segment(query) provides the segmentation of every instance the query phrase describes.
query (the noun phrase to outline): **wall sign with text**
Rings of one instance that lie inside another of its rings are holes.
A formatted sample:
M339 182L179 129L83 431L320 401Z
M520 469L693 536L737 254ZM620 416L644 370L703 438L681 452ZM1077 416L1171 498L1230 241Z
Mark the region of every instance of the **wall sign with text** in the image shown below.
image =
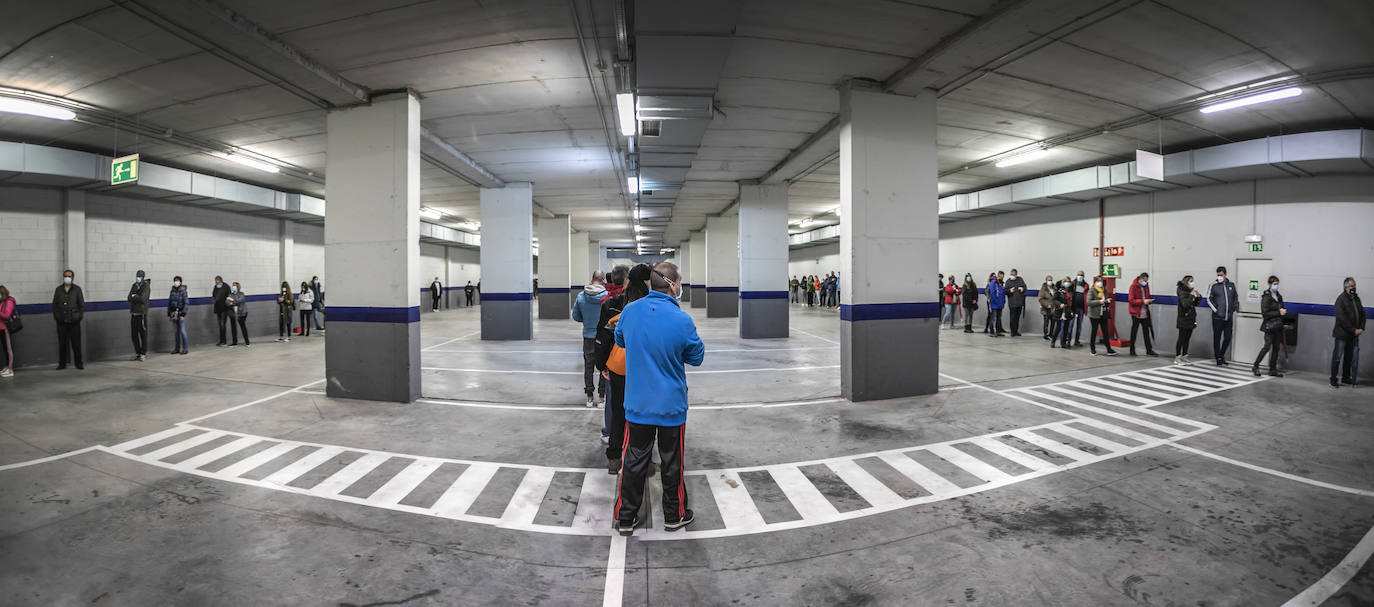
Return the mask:
M1096 257L1101 256L1111 257L1114 256L1125 256L1125 246L1117 246L1115 247L1106 247L1104 250L1097 247L1092 248L1092 256Z

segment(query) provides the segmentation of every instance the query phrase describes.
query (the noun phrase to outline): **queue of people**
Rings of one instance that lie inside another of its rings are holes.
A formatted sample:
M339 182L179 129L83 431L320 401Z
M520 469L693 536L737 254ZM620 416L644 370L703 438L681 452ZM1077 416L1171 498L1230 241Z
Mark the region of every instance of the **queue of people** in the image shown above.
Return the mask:
M831 272L824 277L813 275L802 276L799 280L795 275L789 281L790 302L794 303L803 304L808 307L822 307L832 309L838 309L840 300L840 281L838 272Z

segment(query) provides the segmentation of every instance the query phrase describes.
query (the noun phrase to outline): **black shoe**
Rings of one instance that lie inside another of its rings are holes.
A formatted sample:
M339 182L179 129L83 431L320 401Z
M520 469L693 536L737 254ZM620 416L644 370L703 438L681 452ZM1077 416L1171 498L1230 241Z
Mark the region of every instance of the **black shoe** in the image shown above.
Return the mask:
M1330 378L1330 385L1333 389L1337 389L1340 387L1340 383L1338 381L1335 377L1331 377L1333 378Z
M615 528L618 533L623 536L629 536L633 535L634 531L639 525L640 521L637 517L632 521L618 521Z
M1225 367L1229 366L1229 362L1223 359L1224 360L1219 361L1221 366Z
M68 367L67 366L64 362L64 364L59 364L56 368L56 370L64 370Z
M1350 378L1342 378L1339 383L1342 383L1350 385L1355 385L1355 382Z
M1225 366L1222 360L1217 360L1216 362L1216 366L1220 367Z
M1130 350L1129 353L1130 356L1137 356L1137 352L1134 350Z
M1050 342L1050 346L1051 348L1055 348L1057 347L1056 342L1052 341Z
M1042 335L1042 339L1044 340L1048 340L1051 338L1047 335Z
M1108 355L1106 356L1117 356L1118 354L1119 353L1113 350L1108 350L1106 354Z
M966 333L972 333L975 332L971 329L966 328L964 331Z
M1257 377L1261 377L1261 374L1259 370L1259 366L1257 364L1252 367L1252 374Z
M1082 347L1083 344L1081 342L1077 341L1075 341L1073 345L1075 346L1073 347Z
M1148 356L1157 357L1158 355L1156 352L1152 351L1147 351L1146 354Z
M84 364L80 362L76 362L78 363L75 363L75 368L79 370L84 370Z
M1268 374L1269 376L1274 377L1283 377L1283 373L1271 370Z
M692 510L688 509L685 516L676 521L665 521L664 530L670 532L675 531L691 524L694 520L694 514Z

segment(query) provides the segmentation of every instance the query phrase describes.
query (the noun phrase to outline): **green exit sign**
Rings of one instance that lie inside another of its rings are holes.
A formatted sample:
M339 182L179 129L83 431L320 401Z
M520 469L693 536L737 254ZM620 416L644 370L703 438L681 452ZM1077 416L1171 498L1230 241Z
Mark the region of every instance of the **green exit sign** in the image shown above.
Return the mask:
M1259 280L1249 280L1249 290L1254 291L1259 291Z
M139 174L139 154L135 154L118 158L112 159L111 166L110 181L111 185L119 185L137 182Z
M1249 252L1256 253L1263 252L1263 242L1253 242L1249 244Z
M1119 264L1102 264L1102 276L1106 278L1121 278Z

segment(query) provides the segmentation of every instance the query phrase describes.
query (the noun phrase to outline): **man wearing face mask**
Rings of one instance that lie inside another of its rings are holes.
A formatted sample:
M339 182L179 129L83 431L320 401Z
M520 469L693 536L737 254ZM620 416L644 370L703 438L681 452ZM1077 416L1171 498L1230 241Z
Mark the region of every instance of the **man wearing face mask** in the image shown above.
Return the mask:
M1017 269L1011 269L1010 278L1006 280L1005 285L1009 315L1010 333L1012 337L1021 336L1020 329L1020 321L1024 310L1027 287L1025 281L1018 274Z
M1335 302L1335 325L1332 332L1335 342L1332 355L1330 385L1334 388L1338 388L1337 375L1340 371L1340 382L1353 386L1358 385L1359 336L1363 333L1366 322L1366 314L1356 290L1356 280L1352 277L1346 277L1343 282L1343 290Z
M63 283L55 289L52 302L52 313L55 320L59 344L59 359L58 370L65 369L69 361L74 362L76 369L84 369L81 338L81 323L84 317L84 295L81 287L74 283L74 273L71 269L63 272Z
M227 347L227 323L229 319L229 307L227 300L231 292L229 285L225 284L221 276L215 276L212 292L213 310L216 315L219 331L218 347Z
M1238 308L1238 294L1234 283L1228 280L1225 266L1217 266L1216 271L1216 282L1210 286L1207 301L1211 309L1213 345L1213 351L1217 366L1229 366L1225 356L1231 341L1234 315Z
M988 321L988 329L993 337L1006 336L1002 323L1002 311L1006 304L1006 295L1003 281L1005 276L1004 272L1000 271L990 277L986 292L989 304Z
M1128 294L1128 307L1132 320L1131 325L1130 356L1136 356L1137 331L1143 333L1147 356L1157 356L1152 347L1153 327L1149 307L1153 302L1148 284L1149 273L1142 273L1131 283Z
M1277 359L1282 343L1284 327L1283 318L1286 314L1283 298L1279 291L1279 278L1271 275L1267 282L1269 287L1263 294L1261 300L1261 310L1262 314L1261 329L1265 337L1265 342L1252 367L1252 375L1260 377L1260 364L1268 353L1269 375L1275 377L1283 377L1277 368Z
M1074 327L1073 342L1073 347L1081 347L1081 331L1086 309L1086 300L1088 288L1083 270L1079 270L1073 282L1070 286L1071 312L1073 316L1072 321Z
M128 296L131 315L131 335L135 353L132 359L139 362L146 360L148 335L147 320L148 303L150 298L150 281L146 280L144 270L138 270Z

